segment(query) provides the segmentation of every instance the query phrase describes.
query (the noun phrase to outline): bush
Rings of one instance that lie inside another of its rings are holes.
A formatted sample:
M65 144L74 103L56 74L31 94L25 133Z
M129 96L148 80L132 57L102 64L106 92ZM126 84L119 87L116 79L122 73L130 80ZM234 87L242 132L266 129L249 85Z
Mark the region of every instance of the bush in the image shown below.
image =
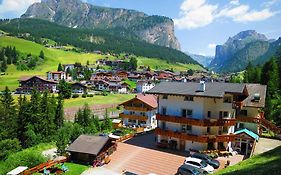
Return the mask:
M82 98L86 98L87 96L87 94L82 94Z
M87 94L87 97L93 97L95 95L91 94Z
M10 155L8 157L5 161L0 163L0 174L5 174L15 168L19 166L22 166L33 167L37 165L47 161L47 158L44 157L41 153L41 152L31 149L27 149Z
M20 150L21 150L21 148L20 143L18 139L8 139L0 141L0 151L1 149L0 156L0 160L4 160L11 154Z
M79 96L79 94L74 94L73 93L72 98L78 98Z
M102 94L103 96L107 96L108 94L108 92L107 91L103 91Z

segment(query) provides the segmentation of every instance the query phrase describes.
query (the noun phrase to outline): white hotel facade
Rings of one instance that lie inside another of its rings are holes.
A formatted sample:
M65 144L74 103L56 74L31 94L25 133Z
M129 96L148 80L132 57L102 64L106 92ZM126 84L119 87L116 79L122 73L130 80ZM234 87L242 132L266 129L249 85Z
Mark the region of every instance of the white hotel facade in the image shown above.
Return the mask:
M246 120L253 117L258 118L263 117L259 110L264 107L266 90L266 86L258 84L243 84L221 83L189 83L167 82L162 82L149 91L147 93L158 95L158 110L156 118L158 123L158 127L155 131L156 137L156 141L159 143L164 142L169 143L169 147L181 150L185 150L189 151L191 149L199 150L216 149L232 151L233 143L236 138L234 133L237 128L246 128L256 133L259 133L259 125L255 123L250 123Z

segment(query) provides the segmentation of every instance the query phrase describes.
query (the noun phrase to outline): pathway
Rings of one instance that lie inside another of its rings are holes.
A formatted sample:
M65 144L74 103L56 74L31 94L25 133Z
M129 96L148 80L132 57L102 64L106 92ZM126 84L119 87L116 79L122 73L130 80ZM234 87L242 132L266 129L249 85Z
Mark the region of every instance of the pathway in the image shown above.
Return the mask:
M260 138L258 142L257 141L256 146L254 151L254 155L260 154L266 152L275 148L279 146L281 146L281 142L280 140L265 138Z

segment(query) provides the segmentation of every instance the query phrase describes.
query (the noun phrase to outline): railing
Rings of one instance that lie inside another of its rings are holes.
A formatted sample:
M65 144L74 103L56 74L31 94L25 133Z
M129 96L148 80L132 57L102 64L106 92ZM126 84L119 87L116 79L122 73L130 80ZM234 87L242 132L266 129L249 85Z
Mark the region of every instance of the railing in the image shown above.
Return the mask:
M236 119L219 119L215 121L213 121L206 119L201 119L203 120L197 119L193 119L184 117L174 116L170 116L157 114L156 117L157 120L165 121L169 122L185 124L189 125L200 126L234 126L236 123Z
M56 165L57 164L62 163L67 161L67 158L59 160L58 161L50 160L44 163L38 165L34 167L24 171L22 174L25 175L30 175L41 171L45 168L47 169Z
M121 118L132 119L132 120L147 121L148 119L148 117L146 116L141 116L128 114L120 113L119 116Z
M230 142L235 140L236 136L235 134L216 135L193 135L179 132L175 132L170 130L165 130L158 128L155 129L155 134L159 135L163 135L164 136L177 138L183 140L187 140L191 141L204 143L213 142Z
M237 121L250 123L254 123L259 124L270 130L276 134L281 134L281 128L277 127L276 125L269 121L264 118L264 114L262 112L259 116L255 117L240 116L236 116Z
M124 106L124 109L129 110L135 111L139 111L144 112L149 111L149 109L145 107L141 107L131 106Z

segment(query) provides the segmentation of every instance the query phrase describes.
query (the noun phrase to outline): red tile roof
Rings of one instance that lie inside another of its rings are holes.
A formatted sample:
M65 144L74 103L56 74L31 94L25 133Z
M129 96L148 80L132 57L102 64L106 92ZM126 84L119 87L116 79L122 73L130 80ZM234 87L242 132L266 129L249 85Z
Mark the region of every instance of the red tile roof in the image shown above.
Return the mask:
M153 108L157 108L158 104L157 103L157 96L153 95L137 94L135 98L145 103Z

